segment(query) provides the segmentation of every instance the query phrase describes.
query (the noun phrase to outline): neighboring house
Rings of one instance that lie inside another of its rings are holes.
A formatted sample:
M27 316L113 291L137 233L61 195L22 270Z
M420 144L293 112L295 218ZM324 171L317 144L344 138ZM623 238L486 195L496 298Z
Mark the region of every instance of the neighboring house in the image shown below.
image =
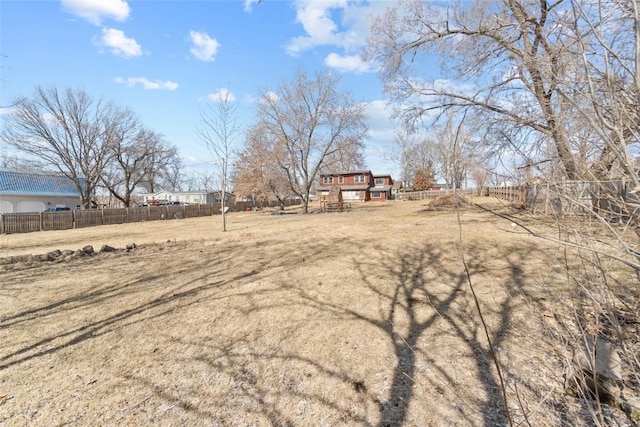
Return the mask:
M170 202L174 202L192 204L207 204L220 203L222 191L200 191L174 192L164 190L154 193L145 193L138 195L142 199L142 203L151 205ZM225 203L231 203L235 202L235 196L231 193L225 192Z
M403 182L401 181L394 181L392 187L392 192L393 194L397 194L398 193L404 189Z
M74 182L70 179L61 175L43 171L29 172L0 168L0 213L42 212L49 208L62 207L73 209L80 209L80 196Z
M440 191L449 190L450 188L447 184L439 183L435 183L431 185L430 191Z
M320 174L320 184L316 190L317 196L319 200L326 200L331 189L339 186L343 201L382 201L392 199L392 191L393 181L390 175L373 175L371 171L359 170L361 171L354 171L325 174Z
M369 189L371 201L381 201L388 200L393 198L392 187L393 189L393 181L391 175L374 175L373 178L374 182L374 186Z

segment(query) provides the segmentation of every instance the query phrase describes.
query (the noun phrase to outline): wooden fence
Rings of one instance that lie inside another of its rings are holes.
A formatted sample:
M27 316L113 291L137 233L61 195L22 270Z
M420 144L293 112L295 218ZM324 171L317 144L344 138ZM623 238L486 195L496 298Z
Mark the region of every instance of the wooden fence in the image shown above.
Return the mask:
M440 196L450 195L455 193L454 190L430 190L426 191L419 191L399 192L394 194L394 198L397 200L420 200L427 199ZM474 194L478 191L475 189L457 189L455 192L458 194L462 194L469 195Z
M518 206L537 213L560 216L565 215L599 215L612 220L626 221L631 218L637 219L640 215L640 199L638 195L633 193L629 183L623 180L612 180L608 181L568 181L557 183L546 183L517 186L489 188L488 195L509 201Z
M182 218L191 218L216 215L221 213L221 204L200 204L184 206L155 206L126 208L98 209L54 212L18 213L9 213L0 215L0 234L19 233L36 231L59 230L114 224ZM273 202L268 203L236 202L228 205L230 213L266 207L278 207L279 203ZM298 200L286 200L285 206L297 205L302 203Z
M524 187L520 186L502 186L498 187L488 187L488 196L497 198L508 201L516 205L522 206L524 204L525 196Z

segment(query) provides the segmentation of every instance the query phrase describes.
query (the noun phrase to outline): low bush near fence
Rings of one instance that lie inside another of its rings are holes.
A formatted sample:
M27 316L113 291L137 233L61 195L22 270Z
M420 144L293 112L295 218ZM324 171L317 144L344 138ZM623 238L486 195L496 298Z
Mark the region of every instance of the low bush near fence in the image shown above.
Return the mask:
M59 230L88 227L102 225L159 220L191 218L216 215L221 213L221 204L203 204L183 206L156 206L91 210L30 213L9 213L0 215L0 234L17 233L51 230ZM255 203L249 202L236 202L228 205L230 212L239 212L253 209ZM285 206L298 205L300 201L286 201ZM276 207L275 203L266 203L260 207Z

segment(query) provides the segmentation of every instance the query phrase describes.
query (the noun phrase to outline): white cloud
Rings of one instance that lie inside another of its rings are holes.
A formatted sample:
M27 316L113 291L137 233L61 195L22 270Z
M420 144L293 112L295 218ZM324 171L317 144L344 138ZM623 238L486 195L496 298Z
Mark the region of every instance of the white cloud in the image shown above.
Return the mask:
M11 107L0 107L0 116L4 115L8 115L13 113L17 110L15 108Z
M369 18L372 12L383 9L389 6L389 2L380 2L360 0L296 0L294 4L296 9L296 21L302 25L305 35L293 38L285 48L290 55L297 55L316 46L335 46L340 47L351 53L362 48L366 43L366 39L369 34L370 23Z
M62 5L68 12L81 18L95 25L101 25L103 20L107 18L113 19L120 22L125 21L128 17L130 13L130 8L128 4L125 0L61 0Z
M216 92L208 95L207 98L212 101L217 102L234 102L236 98L234 94L227 89L225 88L219 88Z
M245 96L245 100L247 104L263 103L277 103L279 100L279 96L275 92L269 91L264 92L266 93L261 93L257 96L247 95Z
M337 33L338 27L331 17L331 10L344 5L344 1L338 0L320 2L311 0L300 0L295 3L297 8L296 21L302 25L306 35L293 38L287 47L288 53L295 55L319 45L336 45L340 43L340 37Z
M279 97L276 93L271 91L267 91L265 94L263 100L262 98L262 102L276 103L279 101Z
M360 55L340 55L336 53L330 53L325 59L325 65L341 72L354 72L361 73L371 71L370 64L363 60Z
M191 30L190 33L190 38L193 45L190 50L191 54L196 58L206 62L210 62L215 60L215 56L220 45L216 39L212 39L208 34Z
M376 100L366 103L365 109L369 127L369 136L381 141L385 139L388 143L392 140L395 133L396 123L393 117L393 108L387 101L381 100Z
M142 49L135 39L127 37L123 31L111 28L102 28L102 37L96 44L110 48L111 52L115 55L129 58L143 55L142 54Z
M397 175L396 166L388 160L393 156L393 143L395 136L395 131L397 124L393 117L393 108L387 101L381 100L376 100L366 103L365 108L369 130L366 141L365 156L365 160L369 168L375 173L390 173L395 176Z
M261 1L262 0L244 0L244 11L247 12L251 12L253 8L253 6Z
M167 90L172 91L178 89L178 84L171 81L167 81L163 82L158 80L154 81L149 80L143 77L131 77L127 78L117 77L113 80L119 84L123 84L129 87L134 87L140 85L147 90Z

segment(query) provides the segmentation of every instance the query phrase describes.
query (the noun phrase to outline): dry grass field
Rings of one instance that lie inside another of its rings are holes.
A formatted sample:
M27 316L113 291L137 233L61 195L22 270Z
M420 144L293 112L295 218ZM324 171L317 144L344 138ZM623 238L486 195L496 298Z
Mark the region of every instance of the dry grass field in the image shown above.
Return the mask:
M553 318L546 314L563 300L565 281L559 247L535 238L504 220L472 205L457 211L425 209L425 201L362 204L345 213L273 215L266 211L229 214L227 233L220 232L220 217L106 226L57 232L0 235L0 258L94 245L97 252L104 243L119 249L136 242L137 249L43 262L32 260L0 265L0 426L118 425L207 426L494 426L507 424L499 381L461 260L463 254L505 379L509 408L514 422L535 425L586 425L579 403L565 396L563 381L563 346L558 344ZM475 200L540 230L547 225L488 198Z

